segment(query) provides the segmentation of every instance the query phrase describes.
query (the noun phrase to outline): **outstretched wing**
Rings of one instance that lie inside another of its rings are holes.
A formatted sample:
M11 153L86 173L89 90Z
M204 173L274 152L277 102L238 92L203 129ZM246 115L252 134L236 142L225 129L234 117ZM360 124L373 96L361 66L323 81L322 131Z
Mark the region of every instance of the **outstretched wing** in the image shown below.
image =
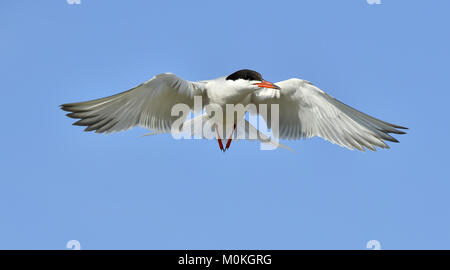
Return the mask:
M271 113L270 104L279 104L279 136L283 139L292 139L309 138L315 136L321 137L331 142L350 149L357 149L363 151L367 148L376 151L375 146L382 148L390 148L384 141L399 142L388 133L402 134L406 133L397 129L407 129L407 128L382 121L361 112L337 100L307 81L293 78L285 81L275 83L282 89L264 89L254 93L252 97L252 102L258 106L260 104L267 104L267 115L263 115L269 128L276 119L270 119Z
M85 131L94 131L97 133L107 133L120 131L129 129L135 126L145 127L160 132L170 132L171 125L179 116L171 116L171 111L173 106L180 103L188 105L192 110L193 106L194 96L202 96L204 92L204 87L202 83L186 81L173 74L165 73L156 76L142 84L125 92L108 97L84 102L66 104L60 105L63 110L70 112L67 117L81 119L73 124L86 127Z

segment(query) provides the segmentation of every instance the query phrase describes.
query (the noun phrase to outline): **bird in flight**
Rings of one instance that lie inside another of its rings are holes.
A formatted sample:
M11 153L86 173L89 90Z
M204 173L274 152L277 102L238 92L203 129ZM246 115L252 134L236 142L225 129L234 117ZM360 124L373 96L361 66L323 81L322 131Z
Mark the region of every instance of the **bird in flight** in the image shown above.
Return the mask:
M384 141L399 142L389 134L406 134L401 129L407 128L389 123L368 115L345 104L332 97L311 83L305 80L294 78L279 82L274 84L263 79L260 73L247 69L242 69L232 74L214 79L195 82L185 80L171 73L160 74L130 90L108 97L83 102L63 104L60 109L70 112L67 117L79 119L74 125L86 127L85 131L94 131L98 133L108 133L126 130L136 126L144 127L159 133L169 133L178 116L172 116L171 109L175 104L185 104L193 111L195 97L202 97L202 107L213 104L223 108L228 104L250 104L267 106L267 113L263 114L258 110L251 112L263 117L269 130L275 120L270 117L272 105L278 105L278 135L280 139L298 139L319 136L335 144L351 149L363 150L368 149L375 151L375 147L384 148L390 148ZM229 148L235 132L237 121L243 121L247 124L246 133L254 133L259 131L245 119L245 115L241 115L231 121L224 119L216 120L212 126L216 130L219 147L224 152ZM226 139L223 133L225 123L233 124L232 133L226 144L222 143L222 138ZM267 143L271 143L271 139L258 133L257 139ZM212 117L205 113L199 117L204 120Z

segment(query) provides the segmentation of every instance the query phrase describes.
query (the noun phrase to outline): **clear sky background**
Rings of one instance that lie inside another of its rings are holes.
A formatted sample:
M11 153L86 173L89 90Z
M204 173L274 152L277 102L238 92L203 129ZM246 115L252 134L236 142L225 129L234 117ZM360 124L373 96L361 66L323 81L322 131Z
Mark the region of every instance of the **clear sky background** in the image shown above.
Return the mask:
M450 1L382 1L381 5L368 5L366 0L336 1L118 1L81 0L81 5L68 5L66 0L40 1L14 1L0 1L1 150L0 155L0 249L65 249L67 240L79 240L82 249L366 249L367 240L379 240L382 249L450 249L450 244L449 110ZM391 149L374 152L349 151L320 139L284 142L297 151L260 151L258 142L233 142L228 153L220 153L216 141L198 140L174 140L168 135L139 138L147 130L140 128L106 136L82 131L58 108L60 104L103 97L129 89L159 73L170 71L188 80L202 80L229 74L244 67L260 71L266 79L274 82L296 77L307 79L343 102L384 120L409 127L408 135L397 136L401 144L390 143Z

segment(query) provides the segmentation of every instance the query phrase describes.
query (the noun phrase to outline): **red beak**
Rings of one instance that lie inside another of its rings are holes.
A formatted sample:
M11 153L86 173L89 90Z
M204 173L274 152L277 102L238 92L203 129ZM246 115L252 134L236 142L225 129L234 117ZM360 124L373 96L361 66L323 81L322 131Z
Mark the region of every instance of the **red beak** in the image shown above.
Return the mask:
M260 83L257 83L253 84L256 85L262 88L269 88L276 89L280 89L280 87L270 82L264 80Z

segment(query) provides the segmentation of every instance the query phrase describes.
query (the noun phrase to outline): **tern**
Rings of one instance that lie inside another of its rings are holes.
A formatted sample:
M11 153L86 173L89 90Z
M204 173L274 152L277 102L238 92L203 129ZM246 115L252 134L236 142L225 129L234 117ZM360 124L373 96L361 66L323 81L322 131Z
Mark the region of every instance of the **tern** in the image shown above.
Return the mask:
M185 80L171 73L160 74L145 82L127 91L107 97L83 102L63 104L60 109L70 112L66 115L71 118L80 119L73 125L86 126L85 131L94 131L98 133L107 133L123 131L138 126L152 130L157 134L171 132L171 127L178 118L172 115L171 110L175 104L185 104L193 111L195 97L202 97L203 107L212 104L224 108L226 104L278 105L279 111L278 128L279 138L293 140L318 136L333 143L352 150L356 149L363 151L367 149L376 151L376 147L383 148L389 148L385 141L398 142L391 134L406 134L401 129L407 128L380 120L355 109L339 101L326 93L310 82L305 80L294 78L275 83L264 80L260 73L248 69L244 69L216 79L193 82ZM230 146L236 127L237 120L230 121L233 125L232 133L225 146L218 131L227 120L215 122L213 126L217 133L217 139L220 150L225 152ZM257 110L252 112L262 116L270 129L274 120ZM245 114L238 116L249 125L246 132L257 132L259 131L245 120ZM258 136L259 140L270 143L271 139L266 136ZM208 114L202 114L200 118L209 118ZM267 107L269 112L271 107Z

